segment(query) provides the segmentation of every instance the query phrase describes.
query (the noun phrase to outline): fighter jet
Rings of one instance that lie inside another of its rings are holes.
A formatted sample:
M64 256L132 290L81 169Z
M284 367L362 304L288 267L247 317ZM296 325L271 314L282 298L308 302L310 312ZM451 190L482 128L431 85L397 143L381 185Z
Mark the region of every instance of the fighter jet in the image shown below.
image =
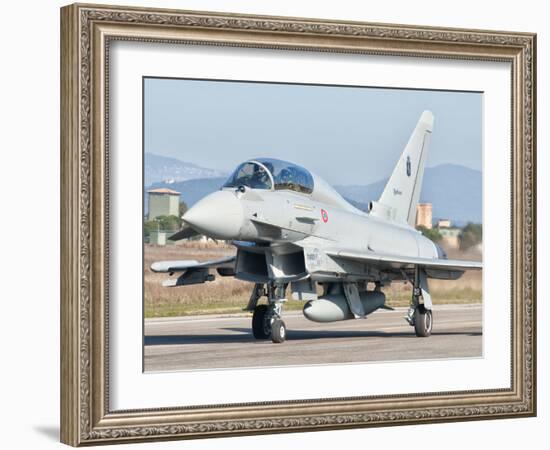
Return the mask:
M236 255L215 261L201 262L187 260L153 262L151 270L177 276L164 282L164 286L184 286L212 281L216 275L229 276L252 283L251 296L245 309L252 312L252 334L257 339L270 339L275 343L285 342L287 331L282 316L283 306L289 294L295 299L304 301L303 314L308 319L320 323L364 318L378 309L387 308L382 288L393 282L409 282L412 287L411 303L406 318L418 337L429 337L433 326L432 303L428 283L429 279L457 280L466 270L483 268L480 262L448 259L443 249L415 229L416 212L434 119L431 112L424 110L378 201L370 204L367 212L355 208L321 178L296 164L271 158L251 159L239 165L220 190L205 196L182 216L184 227L169 239L176 240L202 235L218 240L226 240L236 247ZM268 301L259 303L263 296Z

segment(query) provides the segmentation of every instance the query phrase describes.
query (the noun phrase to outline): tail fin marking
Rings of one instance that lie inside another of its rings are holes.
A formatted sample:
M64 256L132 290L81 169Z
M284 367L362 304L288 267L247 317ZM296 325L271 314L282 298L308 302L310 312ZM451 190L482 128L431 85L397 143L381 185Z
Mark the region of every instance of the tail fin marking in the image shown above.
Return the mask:
M425 164L434 120L433 115L430 111L424 111L421 116L405 148L390 177L378 202L373 202L370 213L374 216L397 222L407 223L411 226L415 226L416 216L416 207L420 197Z

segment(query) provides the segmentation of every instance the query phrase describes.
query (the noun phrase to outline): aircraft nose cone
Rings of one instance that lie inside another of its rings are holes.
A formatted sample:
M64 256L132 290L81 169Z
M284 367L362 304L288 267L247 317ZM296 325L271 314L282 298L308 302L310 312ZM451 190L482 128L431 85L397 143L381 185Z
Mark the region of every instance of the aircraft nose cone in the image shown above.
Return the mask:
M244 221L244 212L240 200L236 197L232 191L218 191L209 195L201 200L189 209L183 216L183 221L199 232L215 239L238 239L240 230Z

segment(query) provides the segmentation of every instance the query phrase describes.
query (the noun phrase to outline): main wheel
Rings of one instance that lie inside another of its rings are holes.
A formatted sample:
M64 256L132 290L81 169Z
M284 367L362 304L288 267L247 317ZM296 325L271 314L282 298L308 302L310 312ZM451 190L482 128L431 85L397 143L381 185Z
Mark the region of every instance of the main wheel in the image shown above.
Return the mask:
M272 342L277 343L283 343L286 339L286 326L283 320L279 319L275 319L272 324L271 335Z
M426 309L422 304L415 310L414 321L415 332L417 337L427 337L431 335L433 322L432 311Z
M254 310L252 318L252 328L253 336L257 339L268 339L271 335L271 323L270 318L268 313L269 309L267 305L258 305Z

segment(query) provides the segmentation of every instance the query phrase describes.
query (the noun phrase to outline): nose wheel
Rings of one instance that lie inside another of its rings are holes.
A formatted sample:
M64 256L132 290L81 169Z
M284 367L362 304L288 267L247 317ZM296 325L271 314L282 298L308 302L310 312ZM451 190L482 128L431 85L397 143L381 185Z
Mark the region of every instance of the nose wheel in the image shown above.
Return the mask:
M286 339L286 326L283 320L279 319L275 319L272 324L271 337L273 343L283 343Z
M252 330L254 338L259 339L268 339L271 335L271 318L269 312L269 306L261 304L255 307L252 318Z
M273 308L267 305L258 305L254 310L252 318L252 330L254 338L261 340L265 340L271 338L272 342L277 343L283 343L286 339L287 332L286 329L286 325L282 319L274 315Z
M247 310L253 310L252 323L252 332L255 339L270 339L275 343L281 343L285 341L287 333L285 323L281 318L283 302L286 302L285 296L286 284L282 284L270 283L265 290L262 284L256 284L252 293ZM268 299L268 305L263 304L258 305L258 300L265 295Z

